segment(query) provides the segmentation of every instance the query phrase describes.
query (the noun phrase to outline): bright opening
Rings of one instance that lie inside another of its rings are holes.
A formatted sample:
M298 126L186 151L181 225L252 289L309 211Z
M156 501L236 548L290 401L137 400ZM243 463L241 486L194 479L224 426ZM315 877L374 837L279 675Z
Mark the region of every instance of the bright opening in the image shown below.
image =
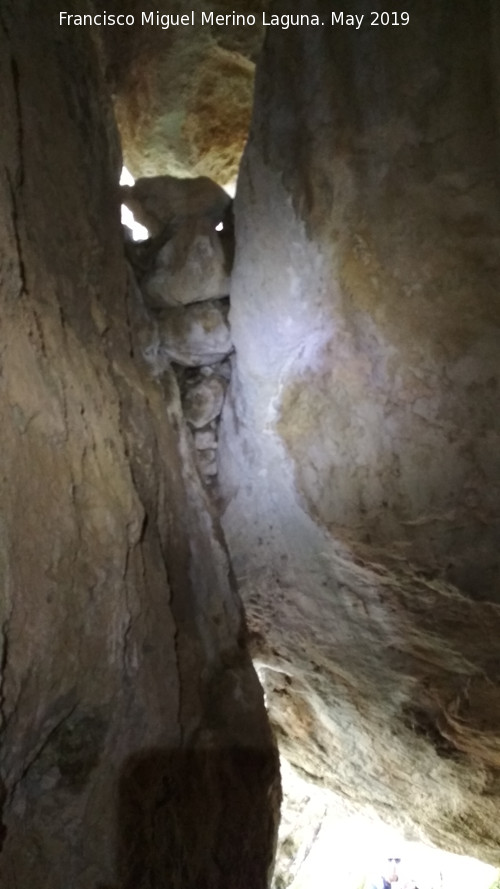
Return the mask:
M496 889L499 873L495 868L474 859L445 852L418 842L405 841L400 834L377 819L350 810L344 801L330 792L304 781L283 758L281 764L283 791L282 816L273 889L379 889L384 885L382 877L390 858L400 858L397 868L397 881L391 886L408 889Z
M142 241L149 238L149 232L146 227L137 222L131 210L123 204L121 206L121 220L122 224L128 227L132 232L132 237L134 241ZM134 185L135 181L129 170L123 166L120 179L120 185Z

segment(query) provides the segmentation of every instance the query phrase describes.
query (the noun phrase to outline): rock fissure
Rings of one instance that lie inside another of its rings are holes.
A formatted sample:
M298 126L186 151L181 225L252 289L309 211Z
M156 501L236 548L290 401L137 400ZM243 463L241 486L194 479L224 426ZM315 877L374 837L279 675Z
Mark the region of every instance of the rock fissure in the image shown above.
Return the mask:
M34 750L26 756L26 760L21 771L16 775L8 775L8 788L7 799L14 802L16 795L19 791L23 792L23 784L30 772L35 766L42 756L53 738L64 724L70 719L72 715L76 712L78 705L74 704L61 716L56 717L54 723L41 732L42 738L37 743Z
M16 139L17 143L17 165L18 163L15 187L20 190L24 187L25 176L24 159L25 155L24 148L24 133L21 98L20 77L18 64L14 56L11 56L10 63L12 82L14 92L15 110L17 125Z
M5 695L4 691L5 683L5 676L8 664L8 649L9 643L8 628L10 618L6 618L3 622L2 625L0 638L2 647L0 661L0 720L2 729L7 725L7 717L4 711Z
M232 205L226 193L207 178L181 180L165 176L139 180L135 185L122 188L125 201L153 234L147 242L136 245L129 242L126 248L141 296L141 322L145 327L142 350L143 357L150 362L156 374L163 373L164 362L171 364L177 377L184 419L191 430L199 469L206 485L213 485L217 475L218 428L231 372L229 359L233 349L227 320L229 285L234 249ZM219 220L224 227L221 235L214 229Z
M21 238L19 228L19 220L16 187L12 181L12 179L9 171L6 167L6 174L10 193L11 213L11 219L16 247L19 276L19 286L18 297L24 296L28 295L26 271L23 255Z

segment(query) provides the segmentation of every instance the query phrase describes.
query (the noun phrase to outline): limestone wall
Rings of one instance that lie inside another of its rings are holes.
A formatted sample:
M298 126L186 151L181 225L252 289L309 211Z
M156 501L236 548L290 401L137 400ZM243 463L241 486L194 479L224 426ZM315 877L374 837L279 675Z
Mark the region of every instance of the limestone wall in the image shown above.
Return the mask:
M246 651L242 615L222 537L194 464L194 452L184 425L176 379L170 370L155 380L143 359L137 335L139 310L127 273L119 217L119 150L91 32L83 29L58 30L56 3L3 2L0 20L0 294L1 301L0 430L1 475L0 520L0 716L0 759L3 846L0 857L0 885L6 889L139 889L144 886L203 887L264 887L272 861L277 804L276 758L259 686Z
M500 628L499 540L499 264L497 16L489 3L436 4L409 1L410 24L406 27L336 27L270 28L258 73L255 110L236 200L236 255L230 317L238 364L223 426L224 524L266 682L271 713L284 749L299 768L352 799L374 805L380 814L447 846L498 862L497 806L500 735L498 636ZM320 0L296 8L329 22L329 7ZM355 12L369 16L371 4L358 0Z

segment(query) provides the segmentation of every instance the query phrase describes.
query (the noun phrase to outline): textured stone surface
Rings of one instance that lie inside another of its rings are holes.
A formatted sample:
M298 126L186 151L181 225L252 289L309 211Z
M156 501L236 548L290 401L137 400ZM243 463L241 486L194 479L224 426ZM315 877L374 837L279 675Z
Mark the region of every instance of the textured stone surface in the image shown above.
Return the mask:
M217 474L218 470L217 465L216 450L200 450L197 455L197 460L202 476L206 479L213 479Z
M198 450L215 449L217 445L216 437L214 429L210 428L205 430L203 429L196 430L194 437L195 446Z
M283 750L300 770L356 802L374 806L383 817L447 847L499 863L500 689L498 638L500 631L499 540L500 448L498 393L500 364L498 106L498 18L489 4L466 1L458 8L408 1L409 28L313 28L270 31L258 77L255 113L236 200L237 254L231 293L231 325L237 360L218 447L225 502L224 524L264 676L270 710ZM324 2L303 3L296 11L330 15ZM359 1L357 10L369 16L371 4Z
M158 345L159 352L164 354L171 360L183 366L193 366L210 365L222 360L232 351L232 342L227 317L227 307L220 301L207 301L180 308L167 308L162 311L158 321L159 340Z
M188 388L182 400L184 415L187 423L195 429L201 429L209 424L219 416L222 410L225 391L225 386L222 380L215 375L200 380Z
M114 81L115 107L123 145L125 163L135 177L167 173L175 175L207 175L223 185L234 180L247 136L252 104L255 60L263 38L263 30L260 23L260 11L267 6L267 0L240 0L230 3L223 0L210 9L216 13L256 13L256 26L240 27L200 26L202 10L208 11L202 0L180 1L168 13L194 13L196 25L166 29L137 25L117 35L109 28L104 36L107 41L110 75ZM158 5L130 0L110 0L107 11L132 12L140 22L142 12L158 11Z
M142 889L146 887L264 887L272 857L277 798L276 763L259 686L246 653L242 617L222 539L199 480L173 374L154 382L142 361L136 336L137 304L130 297L119 222L119 152L88 29L59 30L57 4L3 1L0 17L0 289L1 302L0 449L2 456L0 511L0 793L3 848L0 855L0 885L6 889Z
M156 256L152 272L142 280L141 286L148 304L152 306L171 305L186 305L196 302L227 297L230 290L230 277L221 240L212 223L202 220L183 224L172 238L161 249Z

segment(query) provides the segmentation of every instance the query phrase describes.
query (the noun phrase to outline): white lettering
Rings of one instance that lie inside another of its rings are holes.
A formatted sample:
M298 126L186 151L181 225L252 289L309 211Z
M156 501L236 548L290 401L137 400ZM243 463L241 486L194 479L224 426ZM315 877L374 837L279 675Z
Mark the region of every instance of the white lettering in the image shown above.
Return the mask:
M304 26L319 26L321 23L318 15L286 15L288 14L280 15L272 14L268 20L266 13L264 11L263 16L263 26L276 26L286 30L291 27ZM331 16L335 15L333 12Z
M212 12L201 12L201 24L213 26L214 24L218 26L254 26L256 22L256 17L252 14L245 15L245 14L230 13L226 14L215 14Z
M67 12L61 11L59 14L59 24L62 25L64 24L76 26L94 26L99 27L106 26L111 27L115 25L125 26L126 25L130 26L134 24L135 18L133 14L122 14L116 15L105 12L92 15L88 14L80 15L68 14Z
M172 27L194 25L194 11L189 14L162 14L158 12L142 13L141 25L160 26L164 30L168 29Z
M344 12L337 13L333 12L331 14L331 25L333 26L338 25L343 26L344 24L347 26L355 26L357 31L361 26L364 18L364 14L358 15L354 15L346 14L344 23Z

